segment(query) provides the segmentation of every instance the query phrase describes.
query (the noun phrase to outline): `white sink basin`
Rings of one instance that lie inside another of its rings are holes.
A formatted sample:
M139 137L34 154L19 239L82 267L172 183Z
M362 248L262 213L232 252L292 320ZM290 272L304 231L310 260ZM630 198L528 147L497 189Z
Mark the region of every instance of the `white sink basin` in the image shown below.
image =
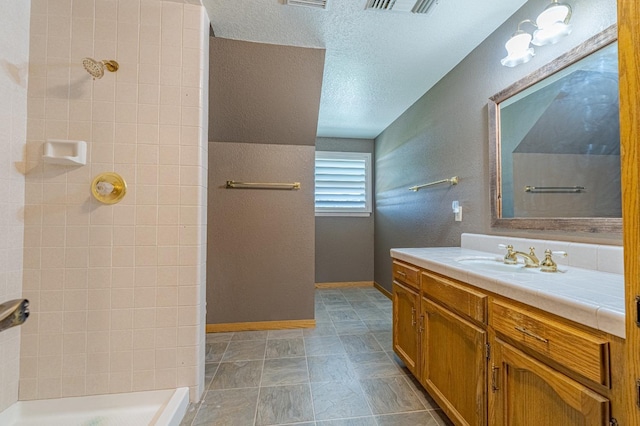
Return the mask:
M455 261L472 269L480 269L486 271L498 273L538 273L540 272L538 268L526 268L522 262L514 265L504 263L501 257L481 257L471 256L469 257L462 257L455 259Z

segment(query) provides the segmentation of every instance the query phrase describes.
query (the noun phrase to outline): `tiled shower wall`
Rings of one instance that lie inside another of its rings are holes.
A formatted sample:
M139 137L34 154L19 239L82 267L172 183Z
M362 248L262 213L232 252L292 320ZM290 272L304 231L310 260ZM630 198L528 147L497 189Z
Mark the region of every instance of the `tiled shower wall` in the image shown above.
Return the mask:
M23 329L20 365L20 399L37 399L170 388L190 386L192 400L198 399L203 389L207 142L207 130L208 20L203 7L193 1L127 0L32 0L29 70L24 252L24 295L31 300L32 316ZM89 148L86 166L62 166L42 163L43 145L47 139L85 140ZM119 173L128 183L127 196L118 204L105 206L90 196L90 184L97 174L112 171ZM93 80L81 66L82 57L117 60L121 68L115 73L106 72L102 79Z
M0 2L0 39L3 43L0 53L0 303L21 297L22 293L23 237L23 225L22 214L24 207L24 151L26 143L27 92L29 32L29 2L22 0L7 0ZM0 333L0 412L18 399L20 337L20 327L16 327Z

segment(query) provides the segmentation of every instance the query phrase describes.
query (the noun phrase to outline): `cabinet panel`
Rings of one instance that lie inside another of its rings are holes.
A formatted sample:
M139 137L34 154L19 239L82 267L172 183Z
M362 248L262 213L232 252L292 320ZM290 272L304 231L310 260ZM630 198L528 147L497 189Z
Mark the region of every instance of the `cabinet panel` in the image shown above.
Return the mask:
M497 339L494 344L491 386L491 414L490 424L498 426L605 426L609 424L609 400L511 346Z
M469 425L486 425L486 367L487 363L485 355L486 331L452 312L425 298L421 298L421 305L424 324L421 347L422 363L422 375L421 382L445 412L456 424Z
M417 292L406 286L394 281L392 298L393 306L393 345L394 351L402 360L410 371L417 376L419 375L419 363L417 362L419 354L418 318L419 314L419 296Z
M428 273L424 272L421 275L421 288L424 294L428 295L432 299L438 301L462 315L466 316L480 323L486 323L487 311L487 295L457 283L451 280Z
M420 288L419 279L420 271L419 269L410 265L406 264L397 261L393 261L393 279L404 284L412 287L419 291Z
M510 304L495 300L491 304L491 324L497 332L518 342L565 366L589 379L606 386L609 385L609 342L603 339L598 338L571 326L520 309Z

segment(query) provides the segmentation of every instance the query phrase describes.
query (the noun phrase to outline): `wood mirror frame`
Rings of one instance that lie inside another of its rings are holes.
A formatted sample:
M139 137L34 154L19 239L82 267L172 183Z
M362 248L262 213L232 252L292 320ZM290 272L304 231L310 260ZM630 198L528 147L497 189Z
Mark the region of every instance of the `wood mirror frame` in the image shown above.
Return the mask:
M590 217L525 217L503 218L501 210L501 191L502 187L500 137L500 103L513 96L551 75L569 66L617 40L617 26L613 25L596 35L524 78L491 97L488 104L489 126L489 150L490 158L492 227L515 229L544 230L578 231L594 233L622 233L622 218Z

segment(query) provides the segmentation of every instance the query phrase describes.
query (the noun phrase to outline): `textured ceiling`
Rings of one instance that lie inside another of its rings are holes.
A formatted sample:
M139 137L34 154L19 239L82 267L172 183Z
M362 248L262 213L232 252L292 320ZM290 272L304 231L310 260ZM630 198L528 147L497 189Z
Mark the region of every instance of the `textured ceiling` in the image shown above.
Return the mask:
M511 15L524 4L527 0L439 0L439 4L427 15L389 11L365 10L366 0L330 0L327 10L285 5L283 0L202 0L210 16L215 36L226 38L266 43L326 49L325 65L318 126L318 137L374 138L437 82Z

